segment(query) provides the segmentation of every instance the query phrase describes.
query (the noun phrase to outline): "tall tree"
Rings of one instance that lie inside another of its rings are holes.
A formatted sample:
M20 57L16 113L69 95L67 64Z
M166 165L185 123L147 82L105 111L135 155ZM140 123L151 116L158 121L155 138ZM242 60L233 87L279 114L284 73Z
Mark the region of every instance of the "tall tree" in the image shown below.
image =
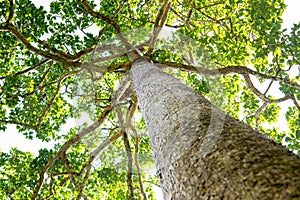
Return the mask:
M15 124L18 130L29 139L38 139L56 143L53 149L41 149L36 157L29 153L13 149L8 153L1 153L0 181L0 198L8 199L153 199L152 185L160 182L165 198L180 199L295 199L299 198L300 166L299 157L285 149L279 142L287 146L297 154L300 147L300 108L299 103L300 75L294 74L300 58L298 39L300 24L295 24L290 32L281 29L281 16L285 6L282 0L252 1L227 0L223 1L194 1L166 0L88 1L84 0L52 1L49 9L37 6L29 0L5 0L0 2L0 42L2 47L0 51L1 66L0 71L0 129L8 131L9 124ZM279 120L279 103L289 106L285 114L290 131L283 131L269 125ZM85 121L64 134L60 130L70 117ZM150 147L150 142L156 164L157 178L146 170L153 164ZM264 89L258 88L256 81L268 86ZM273 86L281 93L281 97L273 93ZM148 134L144 134L146 125Z

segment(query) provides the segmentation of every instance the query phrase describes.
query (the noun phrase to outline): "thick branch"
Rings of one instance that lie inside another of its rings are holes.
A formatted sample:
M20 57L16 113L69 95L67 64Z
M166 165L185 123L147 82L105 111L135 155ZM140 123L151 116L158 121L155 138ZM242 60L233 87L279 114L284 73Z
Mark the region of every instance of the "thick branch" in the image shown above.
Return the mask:
M153 33L150 40L149 47L149 48L146 54L148 56L150 56L152 53L153 52L155 43L159 34L167 19L168 15L171 5L172 4L168 1L170 0L165 0L158 13L156 19L153 30Z
M7 24L7 25L0 27L0 31L9 31L26 46L28 50L29 50L37 54L49 59L60 62L68 66L77 66L77 64L59 56L39 49L35 47L27 40L25 36L18 31L12 24Z
M7 24L10 23L13 17L14 13L14 8L13 10L14 5L14 1L12 0L10 0L9 15L6 21Z

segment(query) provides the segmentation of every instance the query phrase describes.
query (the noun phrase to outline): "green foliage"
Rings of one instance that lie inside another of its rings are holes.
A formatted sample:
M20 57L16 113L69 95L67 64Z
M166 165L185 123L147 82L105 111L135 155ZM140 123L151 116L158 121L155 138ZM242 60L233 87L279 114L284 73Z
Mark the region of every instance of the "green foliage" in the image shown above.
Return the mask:
M262 83L266 83L266 79L279 81L279 91L286 96L293 96L296 103L300 101L299 83L300 85L300 73L292 75L289 70L300 63L299 39L300 23L295 24L289 33L281 28L282 21L281 16L286 6L282 0L267 0L183 1L171 0L172 7L165 22L166 33L160 35L152 47L148 40L154 35L153 28L162 19L157 17L162 4L161 0L103 0L99 1L59 0L51 1L50 8L38 7L29 0L15 0L12 8L9 0L1 0L0 8L0 130L7 130L9 124L16 124L18 131L29 139L39 140L56 143L54 149L41 149L36 157L29 153L13 149L8 153L0 153L0 199L30 199L40 180L43 168L59 154L57 158L44 173L44 180L37 197L43 199L76 199L81 190L90 199L129 199L127 169L128 159L122 138L110 141L120 130L121 125L115 110L107 114L100 127L91 131L88 135L75 141L79 134L87 130L93 121L101 121L100 116L114 100L115 91L131 64L125 52L126 48L120 33L133 45L144 55L153 47L153 52L146 56L156 63L174 65L164 70L187 84L230 115L247 123L277 141L286 145L295 152L300 152L300 115L298 106L289 107L285 115L290 130L283 131L273 126L278 121L280 108L273 95L259 89L260 95L247 84L244 75L250 71L234 71L222 74L227 67L244 66L261 74L253 74ZM133 162L132 184L136 198L142 199L138 177L139 173L148 199L154 199L151 182L158 185L158 178L148 171L153 168L150 140L145 133L146 124L137 108L132 123L136 130L132 129L127 130L133 156L137 147L141 172L137 172L137 168ZM92 154L96 148L108 141L112 142L89 163ZM76 126L68 131L61 131L68 119L75 119ZM124 115L128 114L132 99L121 103L120 108ZM60 149L73 139L75 142L61 153ZM85 2L91 9L86 9ZM96 59L102 60L99 64Z
M25 188L33 188L36 182L36 178L38 173L36 166L33 163L33 156L27 152L25 153L13 148L9 153L1 153L1 157L0 162L1 166L0 171L0 199L6 199L6 197L10 196L15 199L29 199L31 194Z

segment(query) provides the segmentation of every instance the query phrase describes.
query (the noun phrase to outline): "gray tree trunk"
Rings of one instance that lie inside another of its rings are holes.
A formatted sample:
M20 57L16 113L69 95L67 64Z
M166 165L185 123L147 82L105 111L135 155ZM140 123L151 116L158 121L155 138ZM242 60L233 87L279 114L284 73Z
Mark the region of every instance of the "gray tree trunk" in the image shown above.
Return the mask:
M133 64L131 72L138 98L138 103L146 122L157 169L165 199L179 200L218 199L242 199L262 199L275 200L300 199L300 162L299 157L288 151L282 146L256 132L245 124L234 119L218 109L203 97L170 75L163 72L153 64L140 58Z

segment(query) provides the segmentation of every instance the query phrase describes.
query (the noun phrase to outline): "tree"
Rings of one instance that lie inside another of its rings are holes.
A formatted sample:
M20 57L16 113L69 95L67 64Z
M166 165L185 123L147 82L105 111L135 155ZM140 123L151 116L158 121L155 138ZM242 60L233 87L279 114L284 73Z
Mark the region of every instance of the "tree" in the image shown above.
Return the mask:
M40 139L44 141L57 141L54 149L41 149L36 157L29 153L13 149L8 153L1 153L0 184L0 198L8 199L153 199L152 185L160 183L166 198L179 199L222 199L299 199L300 161L298 155L300 135L299 76L290 73L299 63L299 24L295 24L290 33L281 29L281 15L285 7L283 1L205 1L140 1L136 0L91 2L86 0L52 1L48 12L42 7L36 7L30 0L8 0L0 2L1 14L1 64L0 79L1 93L0 128L5 131L9 124L15 124L19 131L29 139ZM286 117L290 129L287 133L265 124L277 122L280 108L278 103L289 102ZM60 133L61 126L70 118L80 118L86 112L92 121L70 129L68 133ZM149 143L152 147L158 177L153 177L145 171L153 161ZM252 82L257 79L268 84L264 92ZM280 97L270 94L270 88L279 83ZM164 37L159 35L167 26L170 32ZM294 153L289 152L278 142L287 145ZM147 124L149 136L143 133ZM77 102L74 106L70 100ZM188 85L179 82L175 77ZM96 35L92 30L98 30Z

